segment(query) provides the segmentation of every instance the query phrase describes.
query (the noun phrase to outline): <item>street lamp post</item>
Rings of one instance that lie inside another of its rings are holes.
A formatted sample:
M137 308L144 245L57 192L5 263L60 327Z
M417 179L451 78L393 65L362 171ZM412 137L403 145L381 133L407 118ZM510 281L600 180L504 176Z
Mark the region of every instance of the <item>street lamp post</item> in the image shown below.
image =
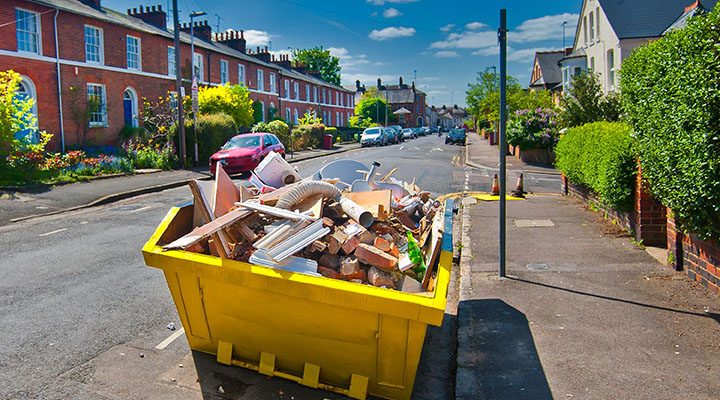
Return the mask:
M185 168L186 164L186 142L185 137L184 114L182 96L181 54L179 32L180 31L177 4L177 0L172 0L173 8L173 21L175 57L176 98L178 99L177 111L178 115L179 150L182 167Z
M194 11L189 14L190 20L191 50L192 80L194 85L196 84L197 80L195 69L195 63L194 40L194 23L193 19L199 17L203 16L208 14L205 12L199 11ZM198 111L194 110L193 115L193 129L195 138L194 143L194 159L196 166L198 162L198 146L197 123L197 112Z

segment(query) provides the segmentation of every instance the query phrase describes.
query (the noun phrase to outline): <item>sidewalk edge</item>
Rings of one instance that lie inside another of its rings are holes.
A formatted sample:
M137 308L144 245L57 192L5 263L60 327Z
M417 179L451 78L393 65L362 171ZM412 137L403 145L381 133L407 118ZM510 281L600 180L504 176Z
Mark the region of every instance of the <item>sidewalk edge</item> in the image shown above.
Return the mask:
M498 170L498 167L491 167L480 164L470 160L469 157L469 153L468 148L471 146L467 145L465 147L465 164L470 167L480 169ZM554 175L560 176L562 172L558 171L554 172L538 170L530 169L507 169L510 171L518 171L526 173L541 174L549 175L556 176Z

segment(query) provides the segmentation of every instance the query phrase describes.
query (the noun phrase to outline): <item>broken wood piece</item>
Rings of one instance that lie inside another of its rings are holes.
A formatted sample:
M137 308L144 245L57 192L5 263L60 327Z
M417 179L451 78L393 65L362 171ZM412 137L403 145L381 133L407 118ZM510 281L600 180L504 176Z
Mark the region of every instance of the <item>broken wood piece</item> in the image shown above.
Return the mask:
M324 241L316 240L309 246L308 250L311 252L322 252L326 250L327 249L327 245Z
M316 240L326 235L330 232L329 228L323 226L322 220L317 220L292 236L288 239L278 244L267 250L267 254L275 261L280 262L308 246Z
M223 168L221 163L216 164L215 178L211 203L213 215L216 217L226 214L230 209L234 207L235 202L240 201L240 192Z
M172 249L186 248L216 234L226 227L231 225L253 213L252 211L245 209L235 209L218 218L212 220L208 223L199 227L182 237L162 247L167 250ZM227 255L231 254L228 248ZM222 232L223 236L226 233Z
M386 182L398 169L399 168L395 167L385 175L378 181L382 182Z
M194 201L198 205L197 209L200 213L203 220L209 223L213 221L214 219L207 201L199 185L197 180L191 180L189 183L190 188L193 195ZM213 245L221 258L228 258L231 252L226 235L221 231L214 230L213 233L209 234L213 240ZM198 241L203 239L201 237Z
M258 198L261 204L269 205L270 206L274 206L282 195L293 189L299 183L293 183L269 192L260 194Z
M249 242L252 243L256 241L257 240L257 236L253 230L249 228L249 227L246 223L242 222L238 224L237 223L237 228L245 239Z
M429 290L431 277L440 254L441 250L442 235L444 230L443 223L444 223L443 218L444 218L442 213L437 213L429 230L431 230L429 251L426 254L426 269L422 284L422 287Z

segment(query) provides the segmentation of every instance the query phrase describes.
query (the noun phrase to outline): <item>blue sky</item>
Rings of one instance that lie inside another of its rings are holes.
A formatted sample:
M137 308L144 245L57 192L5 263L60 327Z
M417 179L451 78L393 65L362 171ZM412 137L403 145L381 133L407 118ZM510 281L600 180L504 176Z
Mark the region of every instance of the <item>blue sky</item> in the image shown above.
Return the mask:
M341 59L344 86L354 86L354 80L359 79L368 86L374 85L379 76L385 82L396 83L400 75L408 84L417 70L418 87L428 93L428 102L437 105L454 103L463 106L468 82L474 81L477 72L498 64L496 33L500 8L507 8L509 32L508 72L519 79L524 86L528 86L534 51L539 50L556 50L562 48L562 22L566 21L566 44L571 46L582 0L558 0L546 1L530 0L496 1L472 0L274 0L248 1L216 0L177 0L182 21L187 21L189 12L196 10L206 11L208 21L215 27L220 16L220 30L232 29L245 30L249 46L269 45L274 52L289 52L289 48L304 48L321 45L330 50ZM137 0L103 0L103 6L119 10L145 5L161 4L167 9L168 0L159 0L142 3Z

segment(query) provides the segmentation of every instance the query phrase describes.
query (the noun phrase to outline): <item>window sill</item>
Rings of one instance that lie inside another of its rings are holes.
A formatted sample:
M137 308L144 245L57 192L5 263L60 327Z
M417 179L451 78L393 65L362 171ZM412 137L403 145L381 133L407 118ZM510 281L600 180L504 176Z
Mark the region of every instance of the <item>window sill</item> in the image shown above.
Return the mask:
M90 123L89 128L107 128L108 126L108 124L96 123L98 124L91 124Z

